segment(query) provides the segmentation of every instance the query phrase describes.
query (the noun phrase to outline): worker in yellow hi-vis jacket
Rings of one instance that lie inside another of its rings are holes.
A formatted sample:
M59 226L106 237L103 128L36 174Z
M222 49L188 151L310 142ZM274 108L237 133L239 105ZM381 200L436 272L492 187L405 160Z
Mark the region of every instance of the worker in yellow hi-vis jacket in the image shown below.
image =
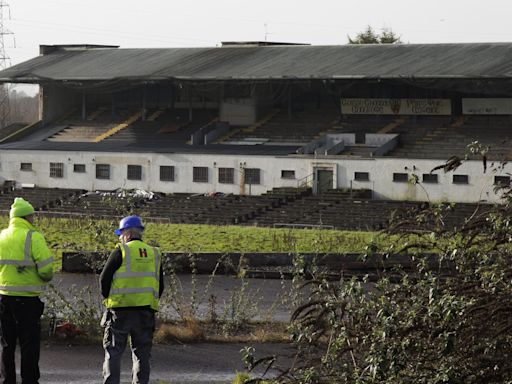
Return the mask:
M37 384L40 376L39 366L41 319L44 305L39 296L53 276L53 257L43 236L33 225L34 215L34 209L32 205L22 198L16 197L11 207L9 226L0 233L0 331L1 337L0 382L6 384L16 384L15 351L17 340L19 340L21 352L21 376L23 384Z
M105 328L103 345L105 350L105 358L103 368L103 384L119 384L120 380L121 357L124 351L129 335L133 365L132 369L133 383L144 384L149 383L150 369L150 359L153 334L155 327L155 313L158 309L159 300L164 288L162 266L159 250L145 243L142 239L144 227L139 216L128 216L121 220L119 228L114 233L119 236L120 243L110 255L100 275L101 292L104 298L104 304L107 309L104 314L101 325Z

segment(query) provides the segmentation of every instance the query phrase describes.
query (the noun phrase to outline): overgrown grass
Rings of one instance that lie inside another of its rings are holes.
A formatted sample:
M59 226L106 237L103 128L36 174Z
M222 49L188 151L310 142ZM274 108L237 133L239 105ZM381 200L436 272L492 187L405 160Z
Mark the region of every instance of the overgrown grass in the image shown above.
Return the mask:
M153 240L158 244L163 252L239 252L243 253L256 252L331 252L336 253L363 252L368 244L382 241L376 232L366 232L308 229L281 229L253 227L173 224L163 224L147 223L144 240ZM109 250L114 248L117 238L113 233L118 221L96 220L92 217L77 219L47 218L39 217L35 223L45 236L49 245L57 251L82 250ZM0 215L0 227L5 228L8 223L8 218Z

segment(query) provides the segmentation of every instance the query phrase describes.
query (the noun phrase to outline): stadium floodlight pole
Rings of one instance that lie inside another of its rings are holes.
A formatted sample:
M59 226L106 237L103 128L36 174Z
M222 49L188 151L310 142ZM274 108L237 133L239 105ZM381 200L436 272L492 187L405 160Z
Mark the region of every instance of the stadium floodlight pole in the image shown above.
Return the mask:
M4 25L4 9L9 9L9 19L10 17L10 9L8 4L4 0L0 0L0 70L3 70L10 66L10 58L6 55L4 36L9 35L14 35L14 33L6 29ZM9 86L6 82L6 84L1 85L0 92L0 129L4 128L9 122L10 115L9 94Z

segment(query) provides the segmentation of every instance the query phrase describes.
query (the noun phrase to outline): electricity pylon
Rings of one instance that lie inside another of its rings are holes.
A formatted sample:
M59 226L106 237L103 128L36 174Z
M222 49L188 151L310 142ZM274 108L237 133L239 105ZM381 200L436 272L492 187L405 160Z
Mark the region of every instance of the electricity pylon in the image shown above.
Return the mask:
M3 70L10 66L10 59L7 55L5 48L5 44L4 37L7 35L13 35L13 33L5 28L4 23L4 10L9 10L9 6L4 0L0 0L0 70ZM1 129L8 125L10 121L9 85L8 83L0 85L0 129ZM9 12L9 18L10 16L10 10Z

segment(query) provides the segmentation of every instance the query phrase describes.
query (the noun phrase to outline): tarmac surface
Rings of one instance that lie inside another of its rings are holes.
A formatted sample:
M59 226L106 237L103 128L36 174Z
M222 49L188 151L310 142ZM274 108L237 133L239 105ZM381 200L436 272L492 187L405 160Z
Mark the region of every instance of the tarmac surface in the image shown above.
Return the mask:
M155 344L153 348L152 361L151 383L166 384L211 384L230 383L238 371L244 371L242 356L240 350L246 346L254 346L256 350L256 357L260 358L278 353L285 354L290 353L289 345L268 343L252 345L236 343L193 343L189 344ZM265 317L280 321L288 321L290 314L290 305L285 300L291 286L290 280L240 279L233 276L216 276L212 278L207 275L180 275L178 287L173 292L186 301L196 294L198 305L198 316L206 316L211 296L215 296L218 304L217 312L219 316L225 313L225 308L229 306L233 296L241 293L245 300L241 305L250 306L254 305L260 315L255 315L254 319ZM86 346L82 345L75 346L67 345L64 341L56 343L42 343L40 359L41 378L40 383L64 384L102 383L103 350L101 345ZM98 292L98 276L89 274L58 273L52 283L58 291L71 298L85 288L89 288L93 293ZM131 383L131 355L128 347L123 356L122 375L122 383ZM167 290L172 288L167 284Z
M184 274L178 276L178 280L172 284L166 276L164 296L171 293L177 299L183 303L195 302L197 309L197 316L206 317L211 309L211 297L215 297L217 316L225 315L226 308L236 305L240 307L245 306L246 313L255 315L253 320L270 319L277 321L289 321L291 313L291 298L292 285L291 280L249 278L241 279L231 275L218 275L213 277L209 275L194 275ZM77 295L81 295L86 298L91 294L98 299L93 305L97 306L101 310L98 276L93 274L57 273L51 282L57 290L69 299ZM179 315L169 307L167 315L174 317ZM85 287L91 291L86 294L82 291Z
M153 345L151 383L165 384L211 384L230 383L235 376L237 371L243 371L243 364L240 350L247 345L238 343L228 344L201 344L165 345ZM68 346L60 345L42 345L40 365L41 373L40 384L74 384L101 383L102 377L103 350L101 346ZM257 358L279 353L290 353L289 347L284 344L253 344ZM122 383L131 383L131 361L130 352L128 347L123 356L122 371Z

